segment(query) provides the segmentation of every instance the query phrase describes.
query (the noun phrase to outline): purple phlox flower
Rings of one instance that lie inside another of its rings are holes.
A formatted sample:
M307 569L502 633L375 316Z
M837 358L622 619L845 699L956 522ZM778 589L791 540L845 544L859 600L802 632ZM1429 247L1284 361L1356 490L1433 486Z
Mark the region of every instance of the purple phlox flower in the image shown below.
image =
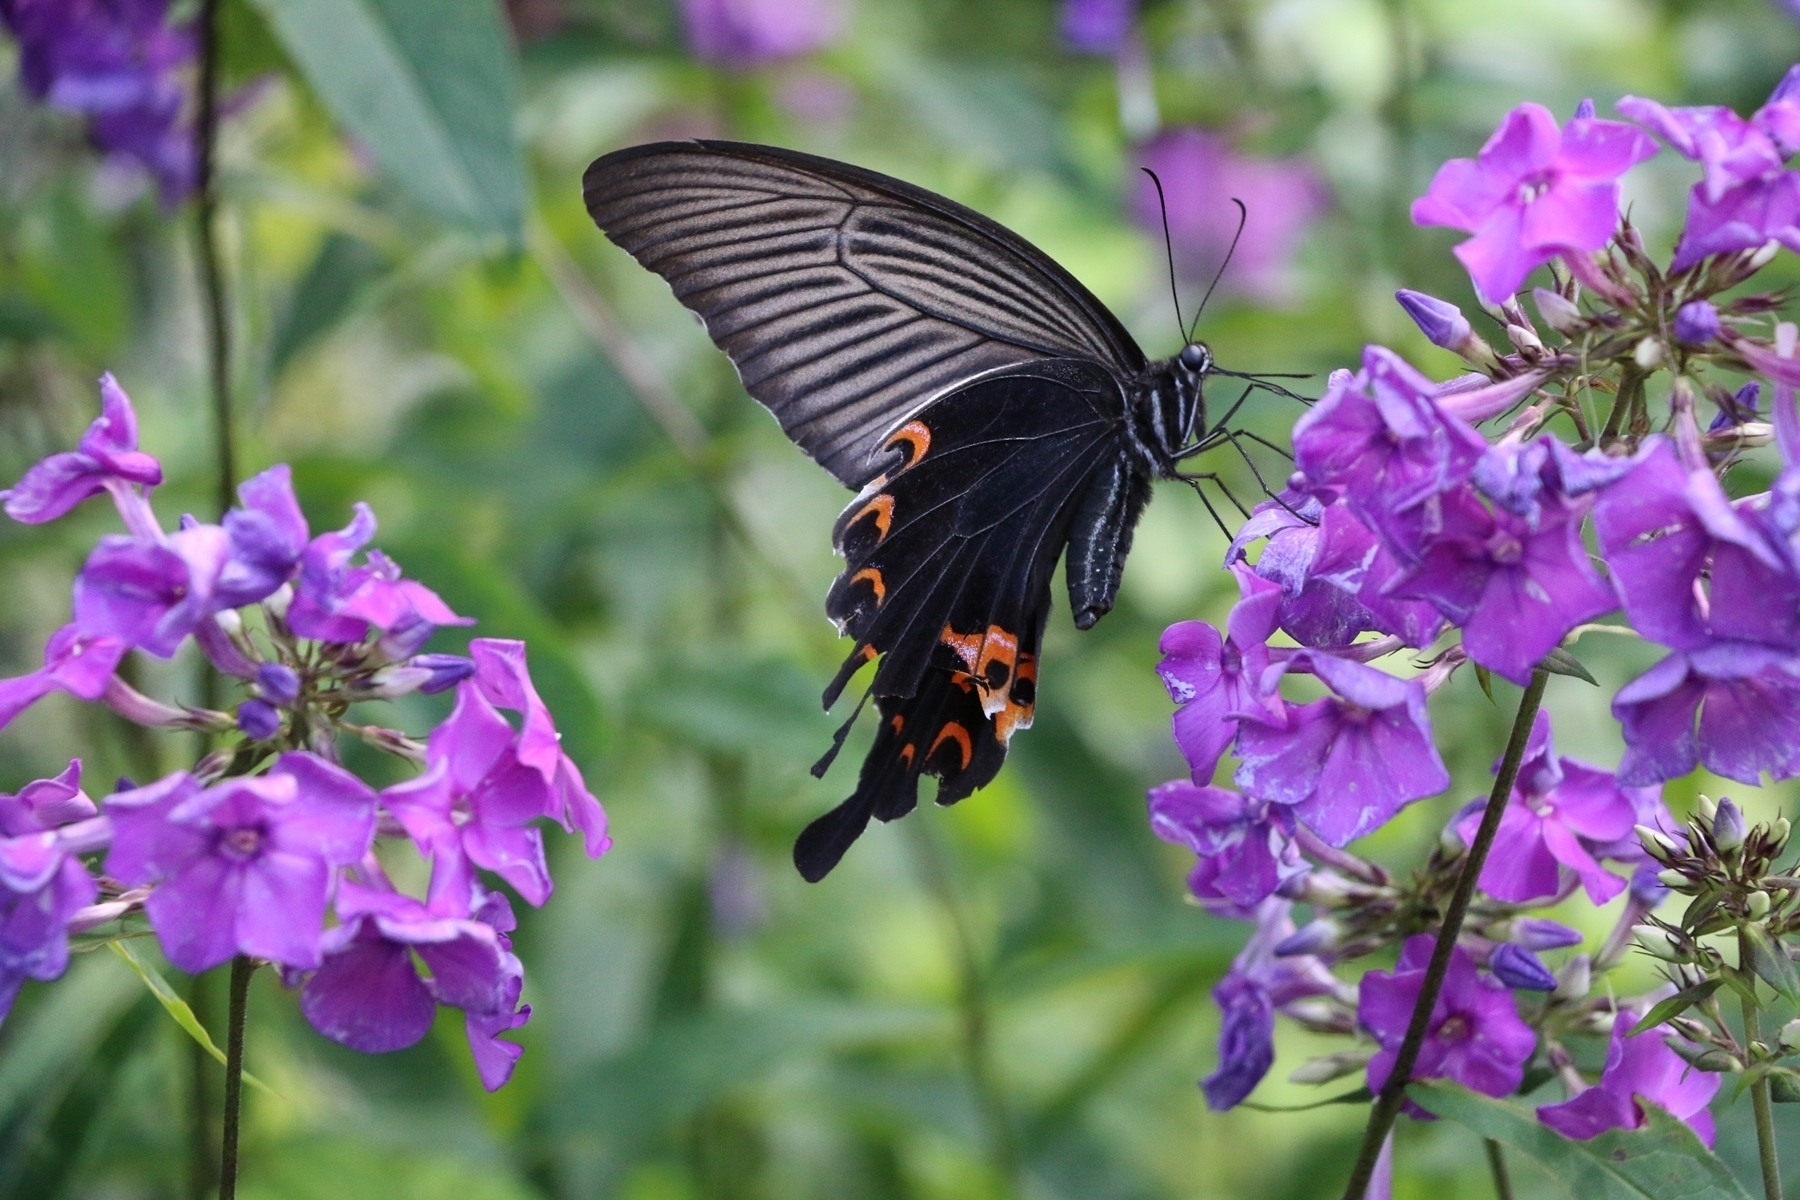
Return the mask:
M1485 1095L1500 1097L1514 1093L1523 1078L1523 1067L1535 1048L1535 1034L1519 1017L1512 991L1496 981L1481 976L1470 953L1459 945L1455 947L1412 1075L1416 1078L1449 1078ZM1407 940L1394 972L1372 971L1362 977L1357 1019L1376 1039L1381 1048L1368 1066L1368 1086L1377 1092L1386 1083L1421 991L1435 939L1422 933ZM1426 1115L1409 1105L1414 1117Z
M1168 206L1169 232L1178 270L1187 278L1209 279L1220 266L1239 228L1240 213L1232 199L1242 200L1247 213L1230 268L1220 285L1269 304L1290 300L1297 289L1292 260L1307 230L1329 205L1329 195L1319 174L1303 160L1258 158L1239 154L1222 133L1186 126L1165 131L1141 148L1138 164L1155 172L1162 182ZM1161 238L1162 211L1153 182L1137 171L1132 213L1143 228Z
M1454 304L1423 293L1407 289L1400 289L1395 294L1396 300L1432 344L1453 352L1459 352L1468 345L1473 335L1472 327L1460 309Z
M1293 442L1297 468L1314 486L1338 489L1357 516L1384 537L1393 551L1405 559L1416 554L1419 543L1435 523L1435 500L1467 479L1487 447L1485 440L1464 422L1443 412L1435 401L1436 385L1386 348L1366 346L1361 373L1334 373L1326 394L1294 425Z
M1597 535L1627 614L1635 628L1646 637L1677 649L1700 649L1718 638L1757 642L1800 650L1800 580L1782 542L1759 520L1755 498L1732 502L1709 466L1683 467L1672 441L1659 439L1629 472L1601 493L1595 512Z
M193 26L169 24L167 0L0 0L0 18L20 42L20 75L28 92L54 107L87 116L89 139L101 150L136 163L156 180L165 207L179 202L196 184L196 164L188 79L197 52Z
M1722 1086L1722 1075L1694 1070L1669 1046L1670 1033L1653 1028L1635 1036L1628 1035L1637 1018L1631 1013L1621 1011L1615 1016L1607 1057L1599 1083L1562 1103L1538 1107L1538 1119L1566 1137L1586 1141L1611 1128L1637 1129L1645 1123L1641 1101L1654 1103L1688 1124L1708 1147L1713 1145L1716 1133L1714 1119L1706 1107Z
M1601 868L1595 852L1625 841L1636 844L1631 831L1645 809L1637 789L1621 789L1611 773L1554 754L1549 716L1541 711L1535 719L1520 771L1479 882L1482 889L1500 901L1518 903L1560 895L1577 878L1594 904L1603 905L1626 888L1626 880ZM1472 843L1486 806L1478 802L1456 820L1454 828L1465 843ZM1649 802L1661 808L1656 789L1650 788Z
M162 470L156 458L139 450L137 421L130 400L109 372L100 379L102 414L89 425L76 450L54 454L31 467L15 486L0 493L8 517L26 524L46 523L67 513L87 498L110 489L124 509L142 507L142 499L133 486L154 487L162 482Z
M1611 611L1618 605L1612 589L1591 563L1581 538L1581 522L1589 501L1540 497L1536 523L1502 509L1490 510L1466 490L1443 497L1441 531L1424 545L1419 560L1387 584L1391 596L1429 601L1452 623L1462 627L1464 649L1473 661L1523 686L1534 666L1577 625Z
M521 742L512 728L473 682L459 684L453 713L428 737L426 769L419 777L385 790L382 801L433 863L433 893L447 887L460 896L473 886L471 864L496 872L533 905L541 905L553 890L540 832L531 822L555 814L553 789L541 772L521 759Z
M30 782L15 795L0 795L0 1020L4 1020L25 978L47 981L61 976L68 963L68 926L75 913L95 901L99 889L77 855L99 848L110 833L109 824L79 787L81 763L74 759L58 777Z
M1619 122L1576 117L1559 129L1553 114L1538 104L1523 104L1509 113L1475 159L1454 159L1441 166L1425 195L1414 202L1411 216L1416 224L1449 226L1476 235L1454 248L1484 301L1497 304L1515 294L1533 269L1557 256L1588 254L1607 244L1617 227L1621 174L1656 153L1656 143L1632 126Z
M1622 783L1640 785L1685 775L1700 763L1714 773L1755 786L1764 770L1777 780L1800 774L1800 657L1788 651L1745 642L1720 641L1701 647L1674 652L1621 689L1613 700L1612 713L1621 722L1627 747L1617 776Z
M362 565L352 565L351 559L375 535L376 523L372 511L359 501L352 522L342 530L313 537L300 558L300 567L287 617L288 625L301 636L329 642L352 643L363 640L371 628L384 634L379 648L390 660L408 657L419 649L437 626L473 624L473 619L457 616L430 588L402 577L398 566L379 551L370 551Z
M99 700L105 692L119 663L130 648L129 643L119 637L85 631L73 623L60 629L49 639L44 652L44 667L26 675L0 681L0 729L8 724L33 703L54 691L64 691L88 702Z
M1287 707L1283 720L1244 719L1239 730L1237 783L1246 793L1274 804L1292 806L1296 818L1333 846L1341 846L1378 828L1408 803L1444 791L1450 776L1432 740L1424 690L1418 680L1402 680L1374 668L1317 651L1299 650L1284 664L1269 670L1311 670L1334 694L1305 705Z
M1552 991L1557 985L1556 977L1531 950L1521 945L1509 942L1493 946L1486 965L1493 977L1514 990Z
M749 68L810 53L835 41L844 29L844 14L838 0L681 0L680 6L690 52L703 61L736 68Z
M512 1018L523 971L504 933L512 927L510 909L492 907L480 892L455 896L440 888L430 904L396 892L373 864L360 871L372 883L341 882L334 905L341 923L323 936L323 965L303 984L300 1009L318 1032L358 1051L378 1054L414 1045L428 1033L438 1004L464 1009L470 1019ZM504 929L482 917L489 912Z
M230 542L230 556L221 572L215 600L219 608L241 607L267 598L293 577L308 543L309 529L293 491L290 467L278 463L241 484L238 489L241 506L228 511L222 523Z
M113 637L163 658L171 657L183 641L211 616L216 585L230 549L225 529L214 525L192 525L158 542L119 536L102 537L75 580L73 592L74 623L84 631Z
M1279 585L1261 578L1241 562L1230 566L1239 583L1241 598L1228 615L1226 637L1208 623L1187 620L1168 627L1159 646L1163 656L1156 670L1178 707L1172 719L1173 737L1187 759L1195 782L1209 783L1218 761L1237 734L1237 713L1263 710L1274 720L1282 713L1281 700L1259 682L1270 660L1265 640L1274 632L1276 615L1282 593Z
M1136 17L1139 0L1063 0L1060 22L1060 31L1064 43L1072 49L1086 54L1103 55L1117 54L1129 41Z
M1800 178L1782 168L1784 162L1800 145L1800 103L1795 103L1796 73L1792 68L1766 104L1748 119L1720 106L1669 108L1646 98L1624 97L1618 104L1619 111L1651 129L1678 153L1702 164L1702 178L1691 190L1687 220L1671 269L1679 272L1710 255L1757 248L1774 239L1793 249L1800 248Z
M517 752L520 761L538 772L554 793L549 814L567 831L581 830L587 855L595 858L606 852L612 844L607 832L607 817L600 803L588 790L576 764L561 748L561 737L527 670L525 643L514 640L479 638L470 641L469 649L474 665L474 685L491 704L521 714L523 721Z
M1149 819L1152 830L1160 839L1189 849L1199 858L1188 879L1190 891L1206 907L1223 915L1246 918L1283 883L1309 870L1292 845L1291 826L1284 828L1285 813L1231 791L1177 779L1152 789L1149 794Z
M1218 1069L1201 1083L1210 1109L1227 1111L1248 1096L1273 1063L1273 1019L1276 1011L1298 1000L1318 996L1346 997L1347 988L1334 978L1323 962L1312 955L1276 956L1275 947L1295 934L1290 901L1269 897L1255 909L1255 931L1223 980L1212 990L1222 1012Z
M144 905L170 963L196 974L243 952L301 969L320 965L322 924L334 867L358 862L373 843L375 794L355 776L309 753L287 753L266 776L233 778L207 789L186 772L110 797L105 804L116 830L105 871L129 885L157 885Z

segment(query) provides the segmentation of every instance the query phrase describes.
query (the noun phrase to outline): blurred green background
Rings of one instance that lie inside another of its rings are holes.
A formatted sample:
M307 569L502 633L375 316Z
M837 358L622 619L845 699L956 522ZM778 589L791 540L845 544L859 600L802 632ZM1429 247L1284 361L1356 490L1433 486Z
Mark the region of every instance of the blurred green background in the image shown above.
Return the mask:
M528 638L536 677L612 821L617 848L597 863L557 838L556 895L517 935L534 1012L518 1076L497 1096L480 1091L454 1014L412 1051L364 1058L314 1036L268 971L253 993L248 1064L280 1097L249 1093L243 1195L263 1198L1107 1198L1336 1196L1363 1109L1208 1114L1194 1081L1212 1068L1216 1019L1207 996L1244 932L1183 902L1184 855L1154 841L1142 816L1145 787L1181 773L1154 667L1159 630L1182 617L1220 618L1236 592L1218 566L1225 541L1189 492L1166 487L1143 521L1118 609L1088 635L1053 619L1038 717L996 784L962 805L871 830L824 884L803 885L787 858L794 834L849 791L866 729L822 783L806 773L836 724L815 699L843 651L821 613L841 489L790 447L659 281L603 240L581 208L579 173L600 152L655 137L709 135L775 142L866 164L943 192L1006 222L1070 267L1160 356L1179 347L1159 245L1131 216L1137 148L1161 129L1211 128L1247 160L1309 163L1318 183L1279 287L1223 286L1200 328L1226 366L1324 373L1384 340L1443 378L1457 365L1422 341L1390 299L1402 284L1474 305L1442 230L1413 231L1405 209L1444 158L1474 152L1507 108L1533 98L1566 115L1583 96L1756 106L1800 51L1800 23L1761 0L1149 0L1123 54L1074 53L1048 0L842 0L840 28L815 51L747 68L697 62L672 0L450 0L381 52L435 46L397 86L423 98L424 119L353 95L357 27L330 18L427 12L400 0L228 0L225 79L253 93L223 129L220 170L246 471L288 460L315 530L340 526L358 498L376 508L380 545L493 636ZM211 515L210 430L191 224L97 167L76 123L26 99L0 46L0 479L74 440L94 410L98 373L116 371L172 477L158 508ZM196 1055L119 960L83 955L59 984L29 986L0 1035L0 1197L190 1195ZM193 748L54 697L0 734L0 786L9 790L80 755L91 789L184 766ZM113 515L96 503L56 527L0 529L0 675L26 672L66 611L69 577ZM1419 859L1450 810L1482 788L1506 720L1466 677L1433 702L1457 787L1385 829L1368 851L1401 865ZM1490 1194L1477 1140L1455 1127L1404 1128L1397 1195ZM1604 692L1558 678L1550 693L1563 751L1611 766L1619 748ZM1691 173L1667 154L1627 181L1635 217L1666 247ZM1323 1041L1287 1031L1260 1102L1295 1105L1329 1094L1283 1081ZM1624 639L1591 639L1582 655L1614 687L1655 657ZM146 689L193 696L196 663L142 663ZM1248 423L1279 438L1298 410L1259 395ZM1743 1114L1722 1114L1724 1153L1744 1170ZM392 720L419 731L443 710L422 699ZM217 1024L222 981L199 980L193 994ZM1556 1194L1519 1164L1520 1195ZM1255 484L1219 460L1246 504ZM1223 198L1170 195L1178 212ZM1573 916L1598 935L1610 915Z

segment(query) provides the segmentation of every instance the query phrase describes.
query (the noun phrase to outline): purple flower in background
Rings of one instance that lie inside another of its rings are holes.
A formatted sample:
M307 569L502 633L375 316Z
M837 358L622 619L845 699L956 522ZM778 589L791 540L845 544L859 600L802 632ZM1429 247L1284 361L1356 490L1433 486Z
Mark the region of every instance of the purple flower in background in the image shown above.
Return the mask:
M1225 1112L1245 1099L1265 1075L1273 1061L1273 1020L1275 1011L1302 998L1338 994L1342 987L1320 960L1310 955L1276 956L1275 948L1295 934L1290 901L1270 898L1257 907L1255 931L1223 980L1212 991L1222 1013L1218 1068L1201 1083L1209 1108Z
M522 727L517 747L518 761L535 770L553 792L549 814L567 831L580 829L588 856L597 858L611 847L606 814L597 799L588 790L577 766L561 748L561 736L528 674L525 643L514 640L479 638L470 640L474 685L491 704L521 714Z
M1523 763L1480 880L1481 889L1500 900L1517 903L1557 896L1571 877L1578 878L1594 905L1604 904L1626 888L1626 880L1603 869L1594 857L1605 848L1631 838L1635 824L1667 824L1645 816L1662 808L1658 788L1621 789L1611 773L1553 754L1549 716L1541 711L1535 720ZM1455 824L1457 834L1470 844L1483 816L1483 805L1463 814Z
M1656 154L1654 141L1625 123L1577 117L1559 129L1551 113L1538 104L1523 104L1509 113L1475 159L1454 159L1441 166L1425 195L1414 202L1411 217L1417 225L1443 225L1476 235L1454 248L1484 301L1497 304L1515 294L1533 269L1561 255L1581 255L1600 249L1612 237L1618 222L1619 178L1630 167Z
M243 952L301 969L319 966L321 929L334 867L358 862L371 846L374 830L374 795L367 786L344 770L307 753L288 753L265 776L232 778L208 789L184 771L147 786L116 794L105 803L116 832L105 871L129 885L157 884L144 907L171 964L196 974Z
M1591 563L1580 536L1585 501L1541 503L1536 523L1499 508L1490 510L1466 490L1443 497L1440 531L1423 547L1419 560L1387 585L1393 596L1428 600L1453 623L1463 628L1463 644L1472 660L1521 685L1528 681L1534 666L1577 625L1618 607L1612 589Z
M1637 1019L1629 1012L1618 1012L1614 1020L1606 1061L1599 1084L1562 1103L1538 1107L1538 1119L1566 1137L1586 1141L1611 1128L1639 1129L1646 1119L1640 1101L1656 1104L1687 1123L1707 1146L1713 1146L1716 1134L1714 1119L1706 1107L1722 1086L1722 1075L1692 1069L1668 1044L1669 1034L1656 1028L1631 1037L1628 1033Z
M335 904L341 924L324 934L322 966L304 983L300 1003L303 1014L319 1033L363 1053L384 1053L415 1045L429 1030L438 1003L489 1016L512 1009L507 996L509 980L521 971L496 927L476 918L468 894L456 901L442 893L429 905L394 891L384 878L369 870L383 887L341 882ZM426 966L430 980L422 978L414 959Z
M230 509L222 523L228 536L230 552L216 586L216 605L220 608L236 608L265 599L293 577L309 540L309 529L293 491L291 471L287 464L277 464L239 485L238 491L241 507Z
M195 163L187 77L197 52L192 28L169 25L167 0L0 0L0 19L18 40L21 52L20 75L29 93L53 107L87 116L89 139L103 152L138 163L156 181L164 205L173 206L195 186Z
M730 67L748 68L810 53L834 41L844 29L844 14L837 0L679 0L690 52L700 60Z
M1800 774L1800 655L1748 643L1723 641L1669 655L1617 692L1611 709L1622 725L1626 746L1618 778L1626 785L1645 785L1687 774L1699 763L1714 773L1756 786L1764 770L1777 780Z
M1336 694L1303 706L1288 706L1284 721L1243 720L1237 744L1241 761L1235 780L1247 793L1274 804L1291 805L1297 818L1331 845L1342 846L1377 829L1408 803L1444 791L1450 776L1432 740L1424 690L1417 680L1400 680L1375 668L1303 649L1287 661L1288 670L1310 669Z
M50 980L61 976L68 964L68 926L74 914L97 899L97 885L76 855L99 848L109 834L108 824L79 786L81 766L76 759L57 777L28 784L16 795L0 795L0 1020L4 1020L25 979Z
M472 619L457 616L433 591L422 584L402 578L398 566L378 551L369 551L362 565L352 565L353 556L373 538L377 526L371 509L359 501L352 522L342 530L315 536L302 553L293 596L287 615L288 625L300 636L328 642L353 643L361 641L372 629L382 632L381 647L388 659L406 658L416 652L438 626L472 624Z
M1426 531L1435 523L1434 508L1437 497L1465 482L1488 447L1484 439L1461 420L1444 412L1435 401L1437 386L1385 347L1367 346L1360 373L1334 372L1325 395L1296 422L1293 437L1296 465L1314 487L1339 491L1358 517L1386 539L1390 548L1404 557L1415 556Z
M1138 0L1063 0L1060 23L1060 31L1064 43L1076 51L1097 55L1117 54L1125 45L1131 35L1137 12Z
M33 466L15 486L0 493L7 516L26 524L45 523L66 514L86 498L110 489L135 504L134 484L152 488L163 481L159 461L138 449L137 419L129 398L109 372L100 381L102 411L81 437L76 450L54 454Z
M1489 1096L1506 1096L1517 1090L1536 1042L1535 1034L1519 1017L1513 994L1507 987L1481 976L1470 953L1458 945L1454 949L1412 1077L1418 1078L1448 1078ZM1368 1086L1377 1092L1386 1083L1421 991L1435 939L1423 934L1408 938L1394 972L1371 971L1361 979L1358 1018L1382 1047L1368 1066Z
M1239 155L1223 134L1192 127L1167 130L1142 148L1138 161L1161 179L1168 206L1169 231L1179 271L1189 278L1209 279L1219 268L1239 227L1240 213L1232 199L1242 200L1247 214L1230 269L1220 285L1269 304L1289 300L1296 289L1291 260L1308 228L1328 207L1325 185L1311 166L1299 159L1268 159ZM1139 171L1132 210L1141 226L1160 239L1162 215L1154 183Z
M454 896L466 895L474 885L470 863L497 872L534 906L543 904L553 890L540 832L530 822L554 814L552 785L522 757L523 741L473 682L459 685L453 713L428 737L426 770L419 777L388 789L381 795L385 805L433 862L433 900L446 889Z
M171 657L182 642L213 612L215 588L229 552L229 541L223 527L196 524L157 542L118 536L103 537L76 578L73 593L74 622L82 631L115 638L163 658Z
M1246 917L1284 881L1308 870L1291 847L1290 834L1276 823L1266 802L1252 800L1228 790L1176 779L1149 791L1149 817L1152 830L1162 840L1188 848L1199 857L1188 881L1192 895L1211 910L1233 917Z
M43 668L26 675L0 681L0 727L4 727L37 700L55 691L64 691L88 702L99 700L105 692L119 663L131 647L126 641L114 636L92 633L70 624L57 631L46 645Z
M1195 782L1209 782L1220 758L1237 734L1237 714L1261 709L1278 719L1282 710L1279 698L1261 688L1260 677L1270 662L1265 642L1274 631L1281 589L1256 575L1240 563L1230 568L1237 577L1242 597L1228 615L1226 638L1204 621L1184 621L1166 629L1159 644L1163 657L1156 670L1178 708L1172 719L1174 739L1188 761Z
M1783 163L1800 145L1800 68L1791 68L1765 106L1746 120L1727 108L1712 106L1670 109L1652 100L1627 96L1618 103L1619 111L1651 129L1678 153L1702 164L1702 180L1691 190L1687 220L1670 270L1680 271L1711 255L1759 248L1771 239L1800 250L1800 177L1783 169Z

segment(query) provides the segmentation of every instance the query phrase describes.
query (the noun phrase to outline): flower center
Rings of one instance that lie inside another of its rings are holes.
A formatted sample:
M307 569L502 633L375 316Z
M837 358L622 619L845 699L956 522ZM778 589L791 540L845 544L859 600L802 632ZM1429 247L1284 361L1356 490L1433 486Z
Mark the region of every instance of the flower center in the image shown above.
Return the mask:
M471 798L465 794L459 792L454 796L451 808L450 817L452 825L459 829L473 821L475 816L474 810Z
M1497 533L1491 540L1489 546L1490 556L1494 562L1504 565L1516 564L1523 557L1523 547L1519 539L1509 534Z
M1445 1019L1436 1032L1435 1037L1438 1042L1454 1045L1466 1041L1471 1036L1472 1030L1467 1020L1461 1014L1453 1014Z
M257 826L244 826L225 831L220 840L220 847L223 853L229 857L244 860L254 858L259 854L265 831Z
M1546 193L1549 188L1549 179L1544 176L1534 176L1521 182L1516 193L1516 199L1521 206L1529 206Z

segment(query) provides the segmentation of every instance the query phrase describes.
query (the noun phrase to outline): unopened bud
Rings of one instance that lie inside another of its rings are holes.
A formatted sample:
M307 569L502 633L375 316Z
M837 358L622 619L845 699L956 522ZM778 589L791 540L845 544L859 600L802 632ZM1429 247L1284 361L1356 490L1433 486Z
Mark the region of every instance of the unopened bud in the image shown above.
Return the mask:
M1592 969L1590 957L1584 953L1575 956L1558 971L1556 986L1552 994L1555 999L1566 1001L1579 1000L1587 995L1591 988Z
M1548 919L1527 917L1514 919L1509 926L1509 939L1534 951L1542 951L1578 945L1584 940L1582 932Z
M1505 327L1507 335L1513 346L1528 358L1540 357L1544 351L1543 343L1534 331L1519 325L1510 324Z
M297 672L284 664L275 662L266 662L257 667L256 688L259 698L279 707L290 707L298 699L301 688L301 679Z
M1557 985L1557 979L1532 951L1514 943L1505 943L1495 947L1488 960L1488 967L1494 977L1511 988L1540 991L1552 991Z
M222 748L209 753L197 761L191 772L200 782L210 784L222 775L229 767L235 756L234 750Z
M1652 371L1663 363L1665 356L1664 347L1660 340L1652 336L1646 336L1636 346L1633 353L1634 362L1642 371Z
M1430 342L1442 348L1461 354L1473 336L1471 324L1456 305L1429 295L1407 289L1401 289L1395 293L1397 301Z
M1663 833L1648 826L1640 824L1633 827L1634 831L1645 850L1650 856L1660 861L1667 861L1679 853L1679 848L1675 842Z
M1682 871L1673 868L1669 868L1658 872L1656 878L1663 886L1676 890L1682 889L1691 883L1689 877Z
M1697 810L1700 816L1709 824L1713 819L1717 810L1717 803L1705 794L1700 793L1697 800Z
M293 584L285 583L261 602L268 611L277 617L285 619L286 615L293 600Z
M1689 1060L1693 1067L1703 1072L1726 1073L1741 1070L1743 1065L1739 1059L1724 1050L1715 1048L1702 1052Z
M1774 845L1774 852L1778 853L1786 845L1791 833L1791 825L1787 818L1779 816L1771 826L1771 835Z
M1748 916L1753 920L1761 920L1769 914L1772 906L1771 899L1767 892L1758 890L1750 892L1746 899L1746 905Z
M1677 341L1690 345L1702 345L1715 339L1720 331L1720 322L1717 310L1711 303L1703 299L1696 299L1679 307L1673 320L1672 333Z
M272 740L280 733L282 722L280 711L264 700L252 698L243 702L238 708L236 722L237 728L253 740L262 741Z
M1783 1025L1777 1036L1778 1043L1783 1049L1791 1052L1800 1050L1800 1018L1796 1018Z
M1311 921L1275 946L1273 952L1276 957L1317 954L1337 947L1340 937L1341 929L1337 922L1327 917L1321 917Z
M1746 836L1746 823L1741 811L1730 798L1721 798L1712 822L1711 833L1713 843L1721 853L1730 854L1743 846Z
M1653 925L1641 924L1633 927L1632 932L1633 938L1641 948L1654 957L1671 962L1683 962L1686 957L1678 943L1663 929Z
M1532 294L1536 307L1546 323L1559 332L1568 336L1579 328L1584 319L1578 306L1560 294L1543 288L1534 288Z
M1363 1070L1373 1055L1372 1049L1342 1051L1314 1058L1304 1063L1288 1076L1290 1082L1301 1084L1323 1084Z
M1751 271L1759 270L1773 260L1781 247L1781 242L1771 239L1756 251L1747 261L1747 265Z
M215 619L220 627L226 634L234 639L241 636L243 628L242 618L236 609L224 609L214 614Z
M1350 1033L1354 1027L1354 1019L1340 1006L1320 996L1297 1000L1281 1007L1281 1012L1299 1025L1314 1032L1331 1033Z

